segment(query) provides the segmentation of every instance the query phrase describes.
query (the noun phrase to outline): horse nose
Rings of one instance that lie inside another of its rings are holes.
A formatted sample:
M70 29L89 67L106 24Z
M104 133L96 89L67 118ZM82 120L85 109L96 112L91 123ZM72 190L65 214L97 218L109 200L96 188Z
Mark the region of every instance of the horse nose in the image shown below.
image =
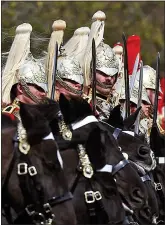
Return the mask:
M140 212L140 216L144 219L148 221L151 221L152 220L152 216L151 209L149 206L145 205L141 208Z
M140 156L142 158L146 158L150 156L150 148L146 147L147 146L143 146L139 148L137 152L138 156Z

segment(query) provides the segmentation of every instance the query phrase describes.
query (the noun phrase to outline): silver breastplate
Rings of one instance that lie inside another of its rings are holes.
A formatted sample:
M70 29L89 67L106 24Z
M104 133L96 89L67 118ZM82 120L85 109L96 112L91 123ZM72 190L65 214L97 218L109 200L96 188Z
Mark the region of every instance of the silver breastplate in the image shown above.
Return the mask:
M99 113L99 118L100 120L107 119L109 118L110 112L112 109L112 108L111 104L104 99L99 98L101 97L96 97L96 102L97 106L96 108Z

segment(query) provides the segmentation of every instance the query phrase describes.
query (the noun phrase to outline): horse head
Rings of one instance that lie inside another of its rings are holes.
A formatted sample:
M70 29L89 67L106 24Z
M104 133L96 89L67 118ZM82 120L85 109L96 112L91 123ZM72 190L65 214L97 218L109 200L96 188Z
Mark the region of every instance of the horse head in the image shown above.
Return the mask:
M59 104L64 117L65 122L69 125L72 131L73 136L71 142L62 141L62 144L58 142L60 147L62 151L61 153L65 163L68 176L68 180L71 184L71 188L74 192L74 199L76 214L79 222L90 223L89 216L83 213L87 211L87 204L83 197L85 193L87 194L89 189L91 188L90 183L94 189L94 191L98 193L101 197L100 201L102 202L96 207L97 215L97 222L104 223L108 222L112 224L119 224L123 222L125 214L122 205L121 199L116 187L115 181L110 173L102 173L98 171L106 164L106 156L104 150L100 141L100 128L98 127L99 121L92 115L92 111L90 106L85 100L76 98L71 99L70 101L65 98L65 96L61 95ZM79 150L84 151L85 157L88 158L88 157L94 171L94 174L91 179L86 179L82 173L82 178L80 180L80 184L77 180L76 185L74 180L75 174L79 167ZM100 204L102 206L100 209ZM69 163L71 160L71 164ZM87 154L86 156L85 151Z
M109 131L104 126L105 130L102 134L103 135L102 142L107 154L106 156L108 165L112 165L112 173L116 182L117 187L119 192L120 193L124 203L132 210L132 213L139 222L143 224L144 223L149 223L153 220L152 219L151 209L148 203L148 194L144 184L141 179L138 173L137 172L128 160L124 158L124 157L121 150L121 144L120 147L117 141Z
M143 142L143 141L136 137L134 133L132 132L130 132L124 131L120 133L117 140L119 145L122 149L122 151L128 154L129 161L130 160L134 162L140 166L148 172L154 169L156 165L156 162L154 154L149 145Z
M14 161L10 162L9 170L11 173L7 182L5 182L4 190L6 190L5 195L9 201L10 205L16 212L18 216L14 223L20 224L29 223L39 224L37 223L64 224L75 224L76 222L75 212L71 201L72 197L71 193L69 191L63 168L63 162L58 149L58 146L53 136L49 127L49 123L39 110L36 108L26 104L20 103L20 117L22 124L18 122L18 139L14 139L15 144L12 149L8 150L13 156ZM2 146L4 152L8 146ZM3 136L3 140L5 140L5 136ZM12 142L12 139L7 141Z

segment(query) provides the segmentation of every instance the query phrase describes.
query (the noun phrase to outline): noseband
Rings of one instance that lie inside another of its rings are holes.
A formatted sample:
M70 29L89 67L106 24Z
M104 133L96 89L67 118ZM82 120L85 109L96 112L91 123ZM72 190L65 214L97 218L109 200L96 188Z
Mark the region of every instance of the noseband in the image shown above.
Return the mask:
M21 222L21 219L27 218L35 224L46 224L51 225L56 216L52 213L52 208L56 205L72 199L73 197L71 192L66 192L65 194L58 196L54 196L50 199L45 202L44 195L44 191L39 179L36 168L32 164L28 154L23 154L19 149L19 142L17 134L14 139L14 153L7 172L2 189L2 207L4 210L6 218L9 224L16 224ZM7 202L8 186L9 180L15 164L17 158L19 162L17 165L17 173L21 190L24 198L24 201L26 206L24 210L18 214L17 218L13 220L10 209L11 207L8 200Z

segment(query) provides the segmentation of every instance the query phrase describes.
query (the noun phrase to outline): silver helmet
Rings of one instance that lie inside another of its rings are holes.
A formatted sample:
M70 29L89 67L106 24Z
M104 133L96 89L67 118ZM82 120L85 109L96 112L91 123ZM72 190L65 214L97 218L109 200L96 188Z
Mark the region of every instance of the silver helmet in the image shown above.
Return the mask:
M64 79L69 79L78 83L82 85L83 83L83 72L81 67L80 64L77 59L72 57L66 56L60 56L57 61L57 81L60 78Z
M144 73L143 78L143 85L144 85L146 89L151 89L155 90L156 84L156 70L155 70L151 67L147 65L144 65L143 68L143 75ZM159 92L162 92L160 86L159 88Z
M112 48L108 45L102 42L101 42L97 49L96 50L96 69L104 73L109 76L113 76L119 72L119 62Z
M18 83L20 80L24 80L27 83L34 84L40 87L46 92L48 91L47 86L47 79L45 74L45 70L43 64L37 60L36 61L33 57L31 60L26 60L24 64L20 67L17 74L18 79Z

